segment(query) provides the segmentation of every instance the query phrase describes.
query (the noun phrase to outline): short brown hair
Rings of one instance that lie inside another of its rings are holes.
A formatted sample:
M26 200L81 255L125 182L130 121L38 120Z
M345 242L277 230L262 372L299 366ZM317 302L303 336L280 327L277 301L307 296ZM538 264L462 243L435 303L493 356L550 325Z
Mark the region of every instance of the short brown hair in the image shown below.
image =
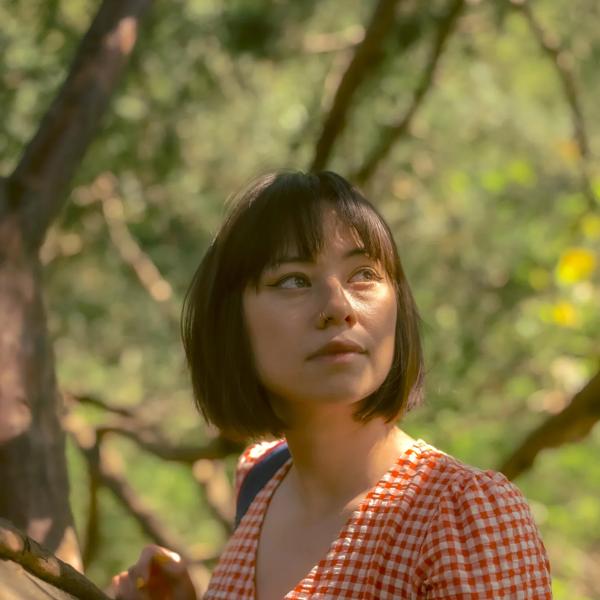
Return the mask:
M362 193L342 177L330 171L311 173L282 171L259 177L233 199L233 206L195 273L184 301L181 324L181 335L190 371L195 401L204 418L228 435L258 437L266 435L280 435L286 426L272 409L267 392L258 378L243 317L242 294L247 285L257 286L263 270L285 254L291 245L304 256L316 257L324 243L322 211L325 206L334 207L338 218L356 232L370 256L380 261L395 286L398 310L393 362L387 377L378 390L360 402L354 418L365 421L380 415L391 421L419 403L422 397L423 361L418 312L400 261L396 245L388 225Z

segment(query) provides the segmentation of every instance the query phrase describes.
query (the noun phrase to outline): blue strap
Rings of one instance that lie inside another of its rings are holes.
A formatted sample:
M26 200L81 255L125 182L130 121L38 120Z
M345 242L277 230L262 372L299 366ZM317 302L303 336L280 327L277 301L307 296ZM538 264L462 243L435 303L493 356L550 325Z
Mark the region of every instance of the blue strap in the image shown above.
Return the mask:
M247 474L242 483L238 496L237 501L235 523L235 529L237 527L250 506L255 497L277 471L291 456L287 444L283 443L270 453L262 460L253 466Z

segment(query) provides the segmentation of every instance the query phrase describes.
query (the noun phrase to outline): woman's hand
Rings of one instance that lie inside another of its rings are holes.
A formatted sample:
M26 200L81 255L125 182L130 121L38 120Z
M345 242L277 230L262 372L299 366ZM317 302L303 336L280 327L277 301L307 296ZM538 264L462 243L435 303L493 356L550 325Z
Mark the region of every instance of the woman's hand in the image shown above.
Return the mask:
M195 590L186 567L178 554L156 545L148 545L142 551L137 563L125 571L113 577L112 583L116 600L196 600Z

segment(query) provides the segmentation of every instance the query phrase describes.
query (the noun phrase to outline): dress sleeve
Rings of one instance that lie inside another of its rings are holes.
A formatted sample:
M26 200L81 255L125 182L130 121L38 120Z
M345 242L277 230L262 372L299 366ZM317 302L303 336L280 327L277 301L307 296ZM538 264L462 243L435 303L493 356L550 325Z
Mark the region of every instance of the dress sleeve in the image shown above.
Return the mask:
M491 471L479 472L465 470L449 487L440 499L438 511L429 528L422 548L421 561L424 598L428 600L481 600L485 599L536 600L552 600L549 564L545 549L527 503L520 491L504 475Z

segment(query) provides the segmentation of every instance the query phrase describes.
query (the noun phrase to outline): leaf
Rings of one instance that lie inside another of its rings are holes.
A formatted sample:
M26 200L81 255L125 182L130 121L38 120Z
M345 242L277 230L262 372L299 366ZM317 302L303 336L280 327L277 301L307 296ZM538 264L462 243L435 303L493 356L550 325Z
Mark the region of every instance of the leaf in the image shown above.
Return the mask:
M556 275L559 282L565 284L571 284L588 278L594 270L596 266L596 257L594 253L587 249L583 248L569 248L562 255L557 266Z
M577 325L579 321L577 310L572 303L565 301L560 301L552 308L552 320L556 323L564 327L572 327Z

